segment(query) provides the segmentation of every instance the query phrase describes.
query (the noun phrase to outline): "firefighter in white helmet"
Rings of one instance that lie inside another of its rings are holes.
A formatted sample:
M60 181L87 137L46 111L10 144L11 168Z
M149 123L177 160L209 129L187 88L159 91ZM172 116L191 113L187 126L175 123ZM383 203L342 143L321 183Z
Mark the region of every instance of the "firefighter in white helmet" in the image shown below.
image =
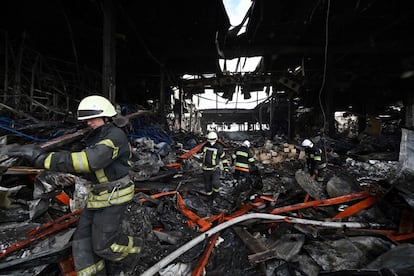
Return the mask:
M212 131L207 134L207 142L204 146L202 150L203 162L203 171L205 190L210 199L213 200L219 191L220 183L220 163L222 163L224 170L229 171L228 163L225 157L225 152L222 146L217 142L218 138L217 132Z
M106 260L114 262L122 262L129 266L136 263L143 247L144 239L125 235L120 231L126 204L132 200L134 195L134 184L129 177L131 149L126 134L111 122L111 118L117 114L114 107L108 99L98 95L94 95L83 98L78 107L78 119L86 122L91 131L85 140L85 149L75 152L64 151L54 152L43 152L39 146L29 145L14 154L16 156L24 157L38 167L56 171L81 174L93 183L92 190L89 194L85 208L81 215L78 226L74 235L72 245L72 251L77 275L108 275Z
M301 145L305 148L306 158L306 162L307 168L309 173L313 179L319 182L323 182L324 180L324 171L326 167L326 161L325 154L324 150L316 145L309 139L304 139Z

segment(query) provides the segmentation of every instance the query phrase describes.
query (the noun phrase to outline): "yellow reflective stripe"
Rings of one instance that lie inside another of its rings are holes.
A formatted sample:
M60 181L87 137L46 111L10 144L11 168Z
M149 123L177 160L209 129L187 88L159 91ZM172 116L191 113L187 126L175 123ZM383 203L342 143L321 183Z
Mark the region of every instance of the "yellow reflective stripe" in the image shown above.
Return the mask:
M92 209L109 207L109 206L122 204L131 201L133 198L134 194L130 194L123 197L112 199L109 201L88 201L87 206L87 208L92 208Z
M326 163L322 163L324 164L320 164L318 167L318 169L322 169L326 167Z
M237 167L245 168L249 168L249 165L244 163L236 162L235 165Z
M107 201L111 195L112 194L112 196L111 200L116 198L124 196L130 193L134 192L134 185L132 185L128 187L123 189L117 190L113 193L113 195L111 191L104 191L102 192L98 195L93 195L94 200L99 201Z
M236 157L236 154L232 154L232 159L236 159L237 155Z
M219 192L219 188L214 188L213 186L213 191L215 192Z
M49 154L44 161L44 165L43 163L45 169L50 169L50 168L52 157L54 153L53 152Z
M90 172L89 166L85 150L80 152L77 152L71 153L71 156L73 165L75 172L79 173L80 172Z
M138 246L135 246L134 248L133 237L129 236L128 237L128 244L127 246L114 243L110 246L111 250L116 253L121 253L123 254L119 257L115 259L115 261L119 261L123 259L130 254L138 254L141 250L142 249Z
M88 267L77 272L77 275L80 276L85 276L94 275L99 272L105 268L105 264L104 260L101 260L96 263Z
M106 139L101 141L97 144L102 144L112 148L113 149L113 153L112 158L113 159L118 156L119 151L119 147L116 147L113 142L113 141L109 139Z
M209 170L207 171L214 170L219 167L217 166L213 167L203 167L203 170Z
M321 156L314 156L314 160L317 161L321 161Z
M236 151L236 155L243 156L244 157L248 157L248 153L241 151Z
M96 171L95 170L95 175L99 183L104 183L109 182L109 180L107 176L106 177L104 169L100 169Z
M213 150L212 159L212 164L213 166L217 165L216 162L217 153L217 149L215 149Z
M252 157L247 160L250 162L254 162L255 161L254 157Z
M206 166L204 167L203 165L203 169L206 170L213 170L215 169L220 165L216 163L216 161L218 150L216 148L206 147L205 147L203 151L203 163L205 162L206 156L206 152L208 151L212 151L211 162L212 168ZM224 152L222 155L224 156Z
M87 204L87 208L102 208L107 207L112 205L116 205L128 202L132 200L134 196L134 189L135 189L134 185L130 185L132 186L114 192L111 198L111 192L104 192L99 195L94 195L93 193L89 193L88 201Z

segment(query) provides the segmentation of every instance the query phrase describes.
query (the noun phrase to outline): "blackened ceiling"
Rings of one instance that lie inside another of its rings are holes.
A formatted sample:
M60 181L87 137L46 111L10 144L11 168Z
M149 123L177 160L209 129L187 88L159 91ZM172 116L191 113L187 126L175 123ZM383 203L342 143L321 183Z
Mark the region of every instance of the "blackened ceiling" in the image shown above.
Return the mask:
M182 0L178 1L114 1L113 13L116 17L116 69L117 99L139 102L151 98L157 98L160 92L160 71L166 74L166 86L183 86L180 76L184 74L219 73L218 57L229 58L260 55L264 57L263 63L257 74L270 74L277 80L284 77L299 84L301 88L293 93L305 99L304 104L314 104L320 90L330 89L335 95L334 103L336 109L358 104L380 109L390 102L403 100L412 88L413 78L400 78L404 73L414 69L414 39L411 34L414 23L414 9L403 1L364 0L255 0L248 14L249 20L246 33L237 37L234 31L228 31L230 24L221 0L197 1ZM22 42L29 49L46 57L75 63L81 68L89 68L99 73L102 69L103 1L94 0L25 1L2 1L0 27L8 37L9 47L16 55ZM304 69L296 74L287 71L300 65ZM192 89L188 93L199 93L202 89ZM272 84L284 87L279 81Z

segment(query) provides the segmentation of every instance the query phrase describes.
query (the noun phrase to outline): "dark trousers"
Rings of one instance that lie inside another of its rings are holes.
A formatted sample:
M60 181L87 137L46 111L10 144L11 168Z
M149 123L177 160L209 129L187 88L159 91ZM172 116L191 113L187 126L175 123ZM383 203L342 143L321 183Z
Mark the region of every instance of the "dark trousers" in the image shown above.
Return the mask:
M240 180L241 176L242 178L246 178L250 177L250 173L248 172L237 170L235 170L234 173L234 177L236 180Z
M72 247L76 272L86 268L93 267L104 260L108 260L112 261L120 257L121 253L111 251L111 245L115 243L123 245L128 245L128 236L122 233L121 226L124 212L127 205L123 204L124 205L116 205L99 209L87 209L85 208L81 215L75 234L74 234ZM104 275L105 271L101 271L96 275Z
M206 193L209 195L213 194L213 192L217 192L219 191L220 183L220 170L221 169L217 168L214 170L205 170L203 171L204 175L204 182Z

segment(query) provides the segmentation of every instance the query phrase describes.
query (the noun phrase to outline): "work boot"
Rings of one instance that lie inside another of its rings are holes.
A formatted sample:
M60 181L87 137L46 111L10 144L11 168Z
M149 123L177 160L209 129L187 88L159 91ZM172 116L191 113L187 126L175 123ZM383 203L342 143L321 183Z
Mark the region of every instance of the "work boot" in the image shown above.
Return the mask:
M92 267L99 263L103 265L99 266L100 270L94 275L98 276L102 276L107 275L105 266L105 262L93 252L92 247L92 239L88 237L89 238L85 238L72 241L72 253L74 258L74 262L75 270L78 271L85 269L89 267Z
M215 192L214 190L212 195L211 195L209 200L212 207L214 204L216 204L217 201L219 196L219 192Z
M125 270L126 270L124 265L122 263L118 262L114 262L106 261L106 267L107 275L113 275L120 276L127 275Z
M203 199L206 204L211 205L214 199L214 194L216 193L212 191L210 192L205 194L205 195L204 199Z
M136 268L139 263L140 259L139 254L130 254L124 259L120 265L122 265L123 269L122 271L124 274L125 275L134 275L135 273Z
M197 213L201 215L210 216L212 213L212 209L214 201L214 197L213 194L207 196L203 199L205 207L205 210L197 210Z

